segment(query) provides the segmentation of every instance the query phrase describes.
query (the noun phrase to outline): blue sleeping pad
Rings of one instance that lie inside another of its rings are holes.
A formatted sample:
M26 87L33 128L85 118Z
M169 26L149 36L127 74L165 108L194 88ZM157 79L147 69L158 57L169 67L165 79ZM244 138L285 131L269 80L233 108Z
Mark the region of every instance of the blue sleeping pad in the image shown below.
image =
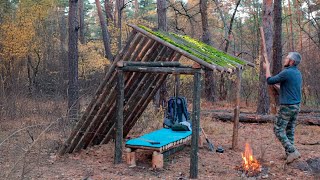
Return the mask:
M158 130L157 130L139 137L134 139L131 139L126 142L126 145L133 146L139 146L148 147L159 148L168 144L178 141L178 140L186 138L192 134L192 131L174 131L171 129L163 128Z

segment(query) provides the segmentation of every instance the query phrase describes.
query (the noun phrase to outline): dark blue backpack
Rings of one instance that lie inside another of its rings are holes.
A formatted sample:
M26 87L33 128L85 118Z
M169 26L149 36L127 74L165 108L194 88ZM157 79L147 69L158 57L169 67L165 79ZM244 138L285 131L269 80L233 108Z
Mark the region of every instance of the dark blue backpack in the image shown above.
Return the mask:
M163 125L167 128L170 128L177 131L186 131L191 130L190 116L187 107L187 101L185 97L179 97L181 96L177 97L170 97L170 100L169 98L168 103L164 121Z

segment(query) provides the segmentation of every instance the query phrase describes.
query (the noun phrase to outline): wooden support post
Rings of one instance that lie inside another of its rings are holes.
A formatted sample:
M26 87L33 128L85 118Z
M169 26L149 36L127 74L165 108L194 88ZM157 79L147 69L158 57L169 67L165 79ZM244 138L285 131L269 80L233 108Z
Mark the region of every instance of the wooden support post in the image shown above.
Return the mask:
M198 174L198 142L200 126L200 108L201 80L201 73L197 71L194 75L194 81L193 100L193 104L192 123L192 132L191 145L190 164L190 178L197 178Z
M237 75L235 88L236 88L235 108L234 111L234 121L233 132L232 145L232 149L235 150L237 149L238 143L238 134L239 124L240 106L240 101L241 95L240 97L241 87L241 80L242 70L243 69L237 68Z
M122 71L118 69L117 71L118 75L117 84L117 109L116 128L116 133L115 146L115 150L114 163L117 164L121 163L122 161L122 150L123 132L123 111L124 93L124 76Z
M136 166L136 162L135 151L134 151L130 148L126 148L126 162L129 166L130 167L134 167Z
M153 152L152 161L152 168L157 169L162 169L163 167L163 154L160 153L156 151Z

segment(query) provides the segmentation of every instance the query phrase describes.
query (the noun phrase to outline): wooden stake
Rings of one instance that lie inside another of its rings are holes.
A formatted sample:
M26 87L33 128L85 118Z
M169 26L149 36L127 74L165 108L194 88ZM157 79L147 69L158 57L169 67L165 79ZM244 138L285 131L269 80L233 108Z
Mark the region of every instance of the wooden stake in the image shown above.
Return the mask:
M153 152L152 161L152 167L155 169L162 169L163 167L163 154L159 153L156 151Z
M126 151L127 155L126 153L126 157L127 159L126 160L127 164L131 167L135 167L136 165L136 159L135 154L136 154L134 150L133 152L131 148L127 148Z
M235 105L234 114L234 119L233 132L232 145L232 149L235 151L238 145L238 138L239 120L240 109L241 87L241 77L242 71L239 67L237 70L237 76L235 85L236 91Z

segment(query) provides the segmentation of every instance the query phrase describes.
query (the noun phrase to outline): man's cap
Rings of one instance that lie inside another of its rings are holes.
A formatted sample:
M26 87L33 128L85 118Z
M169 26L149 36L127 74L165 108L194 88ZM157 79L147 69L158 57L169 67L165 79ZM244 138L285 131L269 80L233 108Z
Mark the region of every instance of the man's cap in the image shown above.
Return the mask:
M289 52L288 54L288 58L294 61L295 62L294 65L298 65L301 61L302 58L301 57L300 53L296 52Z

